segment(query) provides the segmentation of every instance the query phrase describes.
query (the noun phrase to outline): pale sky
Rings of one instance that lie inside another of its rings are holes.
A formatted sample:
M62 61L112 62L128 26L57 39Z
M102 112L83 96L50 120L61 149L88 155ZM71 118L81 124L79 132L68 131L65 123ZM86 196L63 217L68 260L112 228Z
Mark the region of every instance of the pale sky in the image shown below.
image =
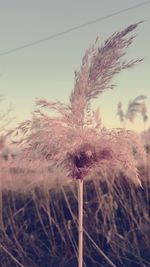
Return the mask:
M100 106L103 124L109 127L121 127L119 120L116 116L116 110L118 101L122 100L124 108L126 108L128 101L142 94L148 96L147 105L150 117L150 37L149 32L150 28L150 4L149 4L96 23L66 34L54 39L4 56L0 56L0 94L4 95L7 103L11 103L15 108L14 113L17 123L29 118L34 108L35 98L44 98L51 101L59 100L67 103L74 84L74 70L80 68L81 61L85 50L94 42L98 35L100 44L115 31L119 31L131 24L142 20L146 21L136 29L137 36L129 50L128 55L128 59L144 58L144 61L135 67L116 76L115 81L118 85L114 91L109 91L104 93L98 98L94 104ZM146 1L143 0L75 0L53 0L28 0L24 1L16 0L0 0L0 31L1 35L0 42L0 54L6 51L54 34L95 19ZM143 125L140 116L136 121L134 125L128 125L128 127L137 130L143 130ZM149 120L147 126L150 126L150 118Z

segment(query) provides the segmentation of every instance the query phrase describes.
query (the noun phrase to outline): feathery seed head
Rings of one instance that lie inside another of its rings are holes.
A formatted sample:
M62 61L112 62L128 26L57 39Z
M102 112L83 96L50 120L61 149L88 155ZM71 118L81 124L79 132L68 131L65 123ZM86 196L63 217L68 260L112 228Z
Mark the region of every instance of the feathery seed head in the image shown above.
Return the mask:
M136 147L136 151L143 157L144 153L139 143L129 132L118 129L114 130L109 130L102 128L100 115L97 109L94 113L90 109L90 101L106 90L113 89L112 78L122 70L131 67L140 60L126 62L121 59L126 53L128 46L133 42L133 37L127 37L125 36L137 27L138 23L130 26L118 33L113 34L110 38L107 39L103 46L99 47L95 44L86 51L82 61L82 65L80 71L75 73L75 85L70 97L70 101L68 105L58 102L49 102L45 100L37 100L38 109L34 114L32 121L21 125L21 129L25 137L22 142L25 148L23 151L24 155L32 159L49 160L53 165L58 166L62 165L66 170L68 177L72 177L78 179L82 179L88 176L96 168L108 168L114 170L121 170L127 174L135 183L139 183L138 175L136 165L136 159L133 154L133 147ZM55 111L56 116L49 116L43 112L43 108Z

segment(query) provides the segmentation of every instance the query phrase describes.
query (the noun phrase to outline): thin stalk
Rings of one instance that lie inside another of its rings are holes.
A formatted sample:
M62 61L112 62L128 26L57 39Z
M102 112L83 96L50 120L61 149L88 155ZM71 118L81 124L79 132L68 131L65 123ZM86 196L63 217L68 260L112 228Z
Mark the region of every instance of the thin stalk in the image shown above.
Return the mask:
M11 259L21 267L26 267L20 263L17 259L17 258L14 257L2 244L0 244L0 248L9 256L10 256Z
M78 261L78 267L83 267L83 180L81 179L79 179L78 184L78 219L79 223L78 236L78 258L79 256Z

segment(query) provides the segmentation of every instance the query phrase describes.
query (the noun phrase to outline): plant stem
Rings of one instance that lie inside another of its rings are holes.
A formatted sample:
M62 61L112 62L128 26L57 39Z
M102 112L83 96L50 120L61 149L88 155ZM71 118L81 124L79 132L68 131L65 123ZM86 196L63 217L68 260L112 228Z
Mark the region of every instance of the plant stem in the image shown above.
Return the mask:
M83 267L83 180L81 179L79 179L78 184L78 218L79 222L78 237L78 258L79 256L78 261L78 267Z

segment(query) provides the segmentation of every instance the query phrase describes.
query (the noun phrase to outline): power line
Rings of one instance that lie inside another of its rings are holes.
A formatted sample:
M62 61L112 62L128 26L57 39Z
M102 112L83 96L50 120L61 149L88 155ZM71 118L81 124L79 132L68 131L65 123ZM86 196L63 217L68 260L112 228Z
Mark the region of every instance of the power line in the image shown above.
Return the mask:
M3 56L14 53L20 50L22 50L29 47L34 46L39 44L50 40L74 31L88 26L96 23L107 19L118 15L129 11L143 6L146 5L150 4L150 0L142 3L140 3L136 5L123 9L115 12L98 18L94 20L92 20L88 22L81 24L57 33L55 34L50 35L44 38L22 45L15 48L10 49L1 53L0 52L0 56Z

